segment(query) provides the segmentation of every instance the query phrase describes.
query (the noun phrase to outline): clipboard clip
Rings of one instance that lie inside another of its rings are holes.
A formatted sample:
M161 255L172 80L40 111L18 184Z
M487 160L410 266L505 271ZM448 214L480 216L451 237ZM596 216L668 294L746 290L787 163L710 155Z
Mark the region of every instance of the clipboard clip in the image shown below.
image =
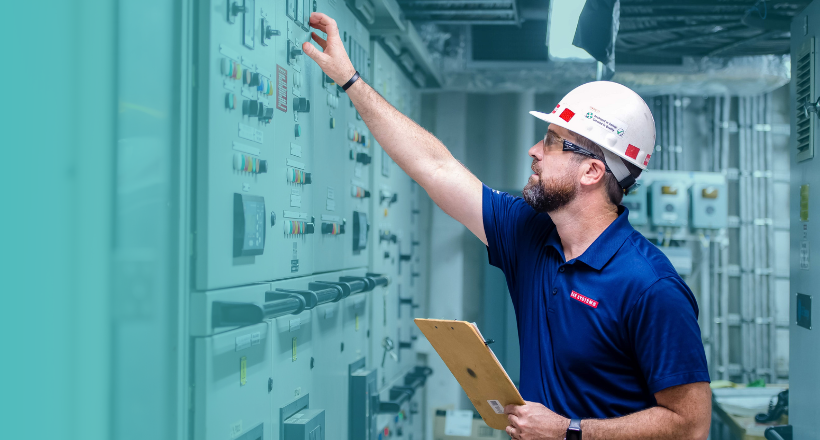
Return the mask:
M489 345L494 343L495 341L493 339L489 339L484 341L483 341L485 345L485 346L489 346Z

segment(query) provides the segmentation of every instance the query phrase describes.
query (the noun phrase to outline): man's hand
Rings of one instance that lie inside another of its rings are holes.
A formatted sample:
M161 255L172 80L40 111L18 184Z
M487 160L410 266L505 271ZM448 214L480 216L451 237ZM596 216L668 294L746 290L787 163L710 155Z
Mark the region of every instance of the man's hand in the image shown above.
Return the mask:
M354 75L356 71L347 54L340 36L336 21L325 14L314 12L310 15L309 26L324 32L327 36L327 40L318 36L315 32L311 32L311 37L324 51L320 51L309 42L305 42L302 46L303 52L315 61L324 72L339 85L344 85Z
M507 405L504 412L508 415L509 425L506 429L507 434L514 440L563 440L569 425L570 420L557 414L550 410L540 403L527 401L525 405Z

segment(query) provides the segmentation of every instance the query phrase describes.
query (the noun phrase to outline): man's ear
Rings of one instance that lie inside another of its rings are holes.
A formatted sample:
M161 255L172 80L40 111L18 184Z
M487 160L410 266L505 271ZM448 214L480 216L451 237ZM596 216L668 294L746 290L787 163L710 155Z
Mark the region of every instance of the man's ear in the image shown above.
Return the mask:
M593 186L603 181L606 174L606 168L602 161L593 159L589 159L584 161L584 162L580 168L582 172L580 183L583 185Z

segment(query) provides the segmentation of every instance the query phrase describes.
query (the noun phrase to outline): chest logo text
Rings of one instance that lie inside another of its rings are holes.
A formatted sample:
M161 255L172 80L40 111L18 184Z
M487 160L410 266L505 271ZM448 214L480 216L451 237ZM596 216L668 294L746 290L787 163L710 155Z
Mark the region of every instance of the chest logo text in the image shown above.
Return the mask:
M585 296L574 291L572 291L570 297L580 302L593 308L597 308L599 303L599 302L591 299Z

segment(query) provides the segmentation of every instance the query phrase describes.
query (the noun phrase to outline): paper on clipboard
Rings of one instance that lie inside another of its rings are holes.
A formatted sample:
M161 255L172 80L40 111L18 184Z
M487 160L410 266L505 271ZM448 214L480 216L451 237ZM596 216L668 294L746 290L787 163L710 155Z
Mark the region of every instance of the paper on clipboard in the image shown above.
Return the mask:
M495 429L503 430L509 424L503 408L507 405L512 404L521 405L525 404L518 391L490 348L485 344L485 340L475 323L460 321L418 319L414 321L455 377L487 425Z

